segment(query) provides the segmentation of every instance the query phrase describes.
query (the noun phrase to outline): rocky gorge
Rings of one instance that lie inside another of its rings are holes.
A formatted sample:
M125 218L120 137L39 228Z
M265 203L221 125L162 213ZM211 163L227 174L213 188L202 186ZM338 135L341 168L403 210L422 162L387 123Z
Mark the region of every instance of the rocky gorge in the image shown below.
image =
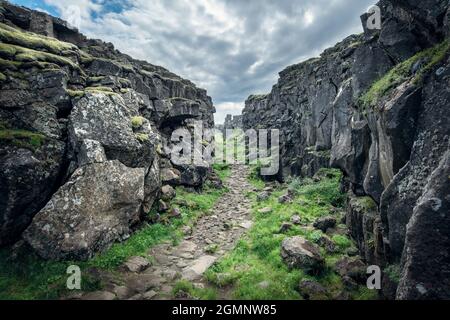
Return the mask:
M349 36L317 57L286 68L269 94L249 96L242 116L228 116L219 130L233 129L232 141L242 139L241 129L279 129L281 133L281 169L274 177L260 177L261 164L247 166L218 163L179 164L170 156L181 141L172 141L172 132L181 129L197 137L196 126L200 121L205 129L215 128L213 102L205 90L165 69L120 53L111 43L90 39L59 18L0 0L0 299L158 300L163 299L239 299L248 300L289 299L293 300L450 299L449 133L450 73L450 8L448 0L380 0L382 29L368 29L369 14L362 15L363 34ZM80 266L83 287L75 291L67 289L67 266ZM381 290L367 288L367 266L371 265L382 268ZM201 136L201 151L214 147L214 136Z
M332 48L325 50L320 56L287 68L280 73L280 79L269 94L249 96L243 114L244 128L280 128L282 135L282 170L277 178L282 181L292 176L313 176L321 167L333 167L342 170L344 177L341 188L348 193L346 223L366 263L380 266L387 270L398 269L397 276L385 271L383 282L390 288L389 298L408 299L449 299L450 275L449 147L450 127L448 107L450 103L449 81L450 77L450 10L448 1L382 0L377 4L381 11L382 22L380 30L367 28L369 13L362 16L363 34L350 36Z
M209 165L189 165L175 166L168 157L172 146L170 133L177 128L192 130L194 121L202 121L205 128L214 127L212 100L203 89L163 68L136 60L114 49L112 44L87 38L61 20L42 13L0 1L0 246L13 244L21 238L43 258L58 260L70 259L85 260L106 249L114 242L127 239L135 228L158 201L165 186L183 185L200 188L210 173Z

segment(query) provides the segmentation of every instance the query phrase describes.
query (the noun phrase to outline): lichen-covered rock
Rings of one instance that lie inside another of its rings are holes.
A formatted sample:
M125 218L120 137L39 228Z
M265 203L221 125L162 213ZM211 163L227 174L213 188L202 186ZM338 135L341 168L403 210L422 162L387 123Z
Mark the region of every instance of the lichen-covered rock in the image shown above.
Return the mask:
M324 261L320 253L320 249L302 237L296 236L297 237L287 238L282 242L281 251L281 256L284 262L291 268L296 268L301 269L308 273L315 274L322 273L324 266Z
M141 168L128 168L116 160L97 164L92 164L82 167L75 172L67 183L58 190L47 204L34 218L31 224L24 233L24 238L39 255L46 259L61 260L67 259L84 260L91 258L95 253L108 247L115 241L125 239L130 235L132 226L138 222L141 214L141 206L144 199L144 187L145 171Z
M79 100L75 102L74 107L69 118L69 137L73 151L77 153L85 139L92 140L94 139L100 142L105 151L106 155L109 160L118 160L130 167L139 168L148 168L152 163L155 156L155 146L152 144L157 142L157 138L149 127L146 132L147 141L140 139L138 135L133 132L132 119L138 115L138 111L129 105L125 105L125 103L121 96L115 94L95 93L89 93Z

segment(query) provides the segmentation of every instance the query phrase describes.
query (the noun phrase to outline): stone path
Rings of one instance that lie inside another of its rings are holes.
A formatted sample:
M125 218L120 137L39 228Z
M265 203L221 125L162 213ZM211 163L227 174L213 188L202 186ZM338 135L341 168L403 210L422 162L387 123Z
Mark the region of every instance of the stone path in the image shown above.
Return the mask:
M104 291L91 293L83 296L83 299L132 299L136 300L167 299L173 298L172 293L173 286L181 279L186 280L201 288L206 285L202 275L215 261L234 248L237 242L246 231L252 226L251 215L251 200L246 197L247 192L253 189L248 182L248 168L244 166L233 166L231 175L225 184L229 191L220 198L209 214L199 219L190 235L186 235L178 247L170 244L161 244L149 250L149 256L153 257L154 262L150 266L145 259L137 258L130 259L124 267L123 273L108 280Z

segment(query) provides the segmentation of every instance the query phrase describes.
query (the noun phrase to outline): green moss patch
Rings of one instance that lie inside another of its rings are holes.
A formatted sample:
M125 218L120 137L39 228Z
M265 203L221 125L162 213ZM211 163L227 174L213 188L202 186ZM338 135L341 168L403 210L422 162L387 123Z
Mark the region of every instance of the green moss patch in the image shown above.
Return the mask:
M0 141L2 141L14 145L18 147L30 149L34 150L42 146L43 142L44 142L46 137L41 134L29 131L23 130L19 130L5 129L0 131Z
M43 36L21 30L14 28L0 22L0 38L3 42L20 46L36 50L45 50L49 52L57 55L61 54L65 51L73 51L78 49L75 45L57 40L58 39Z
M8 44L0 44L0 55L4 58L9 58L14 61L13 65L17 68L25 63L36 62L51 63L63 67L68 66L72 69L81 71L77 64L68 58L53 54L42 51L38 51L19 46ZM10 55L14 52L14 56ZM11 64L11 62L8 63Z
M140 116L136 116L131 119L131 123L133 128L138 129L142 127L144 122L144 118Z
M445 41L440 44L418 53L409 59L399 64L392 69L384 76L373 84L369 90L360 98L360 102L363 107L375 107L380 100L391 92L391 90L408 80L412 81L412 83L417 84L421 82L423 78L428 72L445 58L450 50L450 41ZM423 62L415 74L412 74L413 65L421 61Z

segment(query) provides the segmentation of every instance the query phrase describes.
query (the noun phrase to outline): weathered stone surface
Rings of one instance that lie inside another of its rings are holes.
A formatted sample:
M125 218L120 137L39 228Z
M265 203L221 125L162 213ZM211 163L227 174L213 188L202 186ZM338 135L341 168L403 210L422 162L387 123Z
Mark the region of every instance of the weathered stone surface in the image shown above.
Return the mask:
M349 195L349 200L346 217L346 223L352 237L356 242L357 246L367 262L371 264L383 265L386 260L384 253L384 248L383 237L381 227L381 222L375 201L369 197L357 197L353 195Z
M259 208L258 213L266 215L267 214L269 214L273 212L273 209L269 207L265 207L265 208L260 209Z
M79 150L81 145L85 139L96 140L102 145L109 160L118 160L129 167L138 168L149 168L153 161L155 156L155 149L150 140L153 133L150 128L146 131L149 141L139 141L132 128L132 118L138 114L138 111L126 105L123 99L118 95L109 95L102 93L88 94L77 102L70 116L69 129L69 136L73 150Z
M161 192L162 193L161 198L165 201L169 201L176 197L176 192L174 188L169 185L166 185L162 187Z
M320 251L316 246L309 242L305 239L301 237L297 236L298 237L286 238L283 242L281 248L281 255L285 263L291 268L298 268L303 270L308 273L316 274L321 272L324 267L324 261L320 253Z
M318 229L326 233L328 229L333 228L336 226L337 222L335 218L333 217L322 217L324 218L320 218L315 221L313 226L317 229Z
M352 258L344 257L344 258L335 263L335 268L338 274L342 277L348 277L360 283L365 283L365 280L367 280L366 273L366 267L364 263L360 259L356 258Z
M117 161L109 161L104 163L88 165L77 170L63 187L59 189L45 207L37 214L24 234L24 238L43 258L58 260L66 259L85 260L90 258L97 252L105 249L114 241L127 238L131 231L130 227L139 221L141 206L144 196L144 170L139 168L135 169L129 168Z
M191 281L197 280L201 278L204 272L208 269L214 264L217 259L216 257L212 256L203 256L198 259L192 263L192 265L184 269L182 274L182 278L186 280Z
M0 141L0 191L0 246L13 243L20 238L20 234L24 231L31 221L35 213L43 207L55 188L57 188L58 180L64 169L65 164L64 159L65 148L64 144L58 141L50 141L36 151L5 145Z
M328 298L327 292L325 288L317 282L309 280L302 280L299 285L299 292L301 295L305 300L327 300Z
M146 259L142 257L132 257L126 261L124 265L127 270L131 272L138 273L143 271L149 267L150 266L150 262Z
M403 270L397 294L397 299L447 299L450 295L450 255L449 251L450 245L450 160L449 150L444 156L440 164L431 176L424 193L414 209L412 217L407 227L405 249L403 260Z
M295 225L301 225L302 221L301 217L299 215L295 215L291 217L291 223Z

